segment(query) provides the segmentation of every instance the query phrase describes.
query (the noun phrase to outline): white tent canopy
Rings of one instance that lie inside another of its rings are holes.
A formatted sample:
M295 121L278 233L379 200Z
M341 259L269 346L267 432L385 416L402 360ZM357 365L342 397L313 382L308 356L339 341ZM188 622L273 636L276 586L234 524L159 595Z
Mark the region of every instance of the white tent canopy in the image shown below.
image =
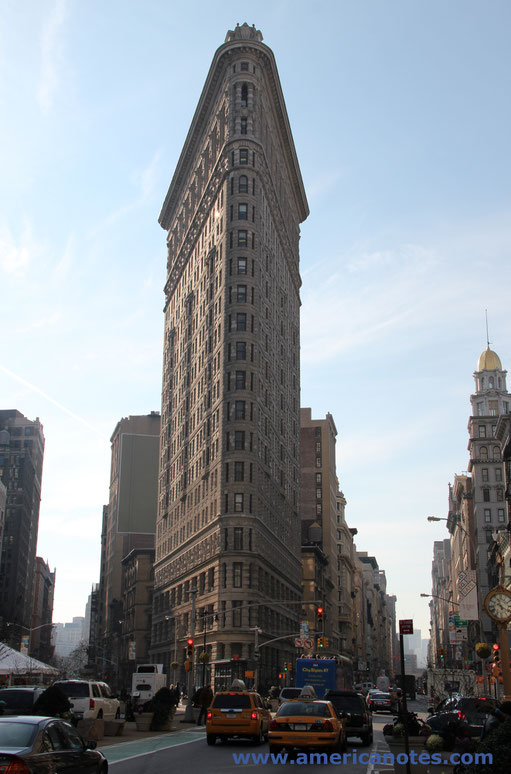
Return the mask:
M25 655L9 647L3 643L0 643L0 675L12 675L35 674L53 675L57 676L59 672L57 669L35 659Z

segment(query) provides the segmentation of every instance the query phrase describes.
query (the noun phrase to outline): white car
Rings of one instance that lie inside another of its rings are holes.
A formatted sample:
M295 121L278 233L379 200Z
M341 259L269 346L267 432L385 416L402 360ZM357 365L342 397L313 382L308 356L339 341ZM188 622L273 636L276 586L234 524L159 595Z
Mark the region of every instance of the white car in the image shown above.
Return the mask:
M66 695L71 705L71 712L73 720L90 719L100 719L109 720L120 717L120 701L113 696L108 685L102 682L96 681L74 680L63 680L53 683Z

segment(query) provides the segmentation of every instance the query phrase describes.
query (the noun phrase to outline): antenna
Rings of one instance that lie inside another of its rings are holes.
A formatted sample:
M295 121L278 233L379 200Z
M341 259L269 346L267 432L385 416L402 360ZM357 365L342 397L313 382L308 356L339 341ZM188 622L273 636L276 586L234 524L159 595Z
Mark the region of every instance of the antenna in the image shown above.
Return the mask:
M487 309L485 309L486 325L486 330L487 342L488 350L490 346L489 341L488 322L488 316Z

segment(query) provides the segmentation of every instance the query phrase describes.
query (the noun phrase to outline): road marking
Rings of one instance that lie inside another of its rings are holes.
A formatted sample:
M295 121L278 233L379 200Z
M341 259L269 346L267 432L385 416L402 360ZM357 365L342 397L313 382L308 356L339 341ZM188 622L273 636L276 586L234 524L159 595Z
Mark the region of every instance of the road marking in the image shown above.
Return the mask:
M165 735L165 737L151 737L144 740L128 742L105 748L101 750L110 765L158 752L176 746L180 746L205 740L205 733L193 739L189 739L189 732L178 732L177 734L169 735ZM135 744L137 752L132 752Z

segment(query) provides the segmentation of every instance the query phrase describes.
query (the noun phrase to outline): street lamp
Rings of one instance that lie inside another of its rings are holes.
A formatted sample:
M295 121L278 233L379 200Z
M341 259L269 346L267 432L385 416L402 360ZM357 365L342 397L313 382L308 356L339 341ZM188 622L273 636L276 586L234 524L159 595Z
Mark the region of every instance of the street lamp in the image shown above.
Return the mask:
M433 594L421 593L420 596L423 597L429 597L439 599L449 604L455 605L459 607L459 603L455 602L454 600L442 597L438 595Z

